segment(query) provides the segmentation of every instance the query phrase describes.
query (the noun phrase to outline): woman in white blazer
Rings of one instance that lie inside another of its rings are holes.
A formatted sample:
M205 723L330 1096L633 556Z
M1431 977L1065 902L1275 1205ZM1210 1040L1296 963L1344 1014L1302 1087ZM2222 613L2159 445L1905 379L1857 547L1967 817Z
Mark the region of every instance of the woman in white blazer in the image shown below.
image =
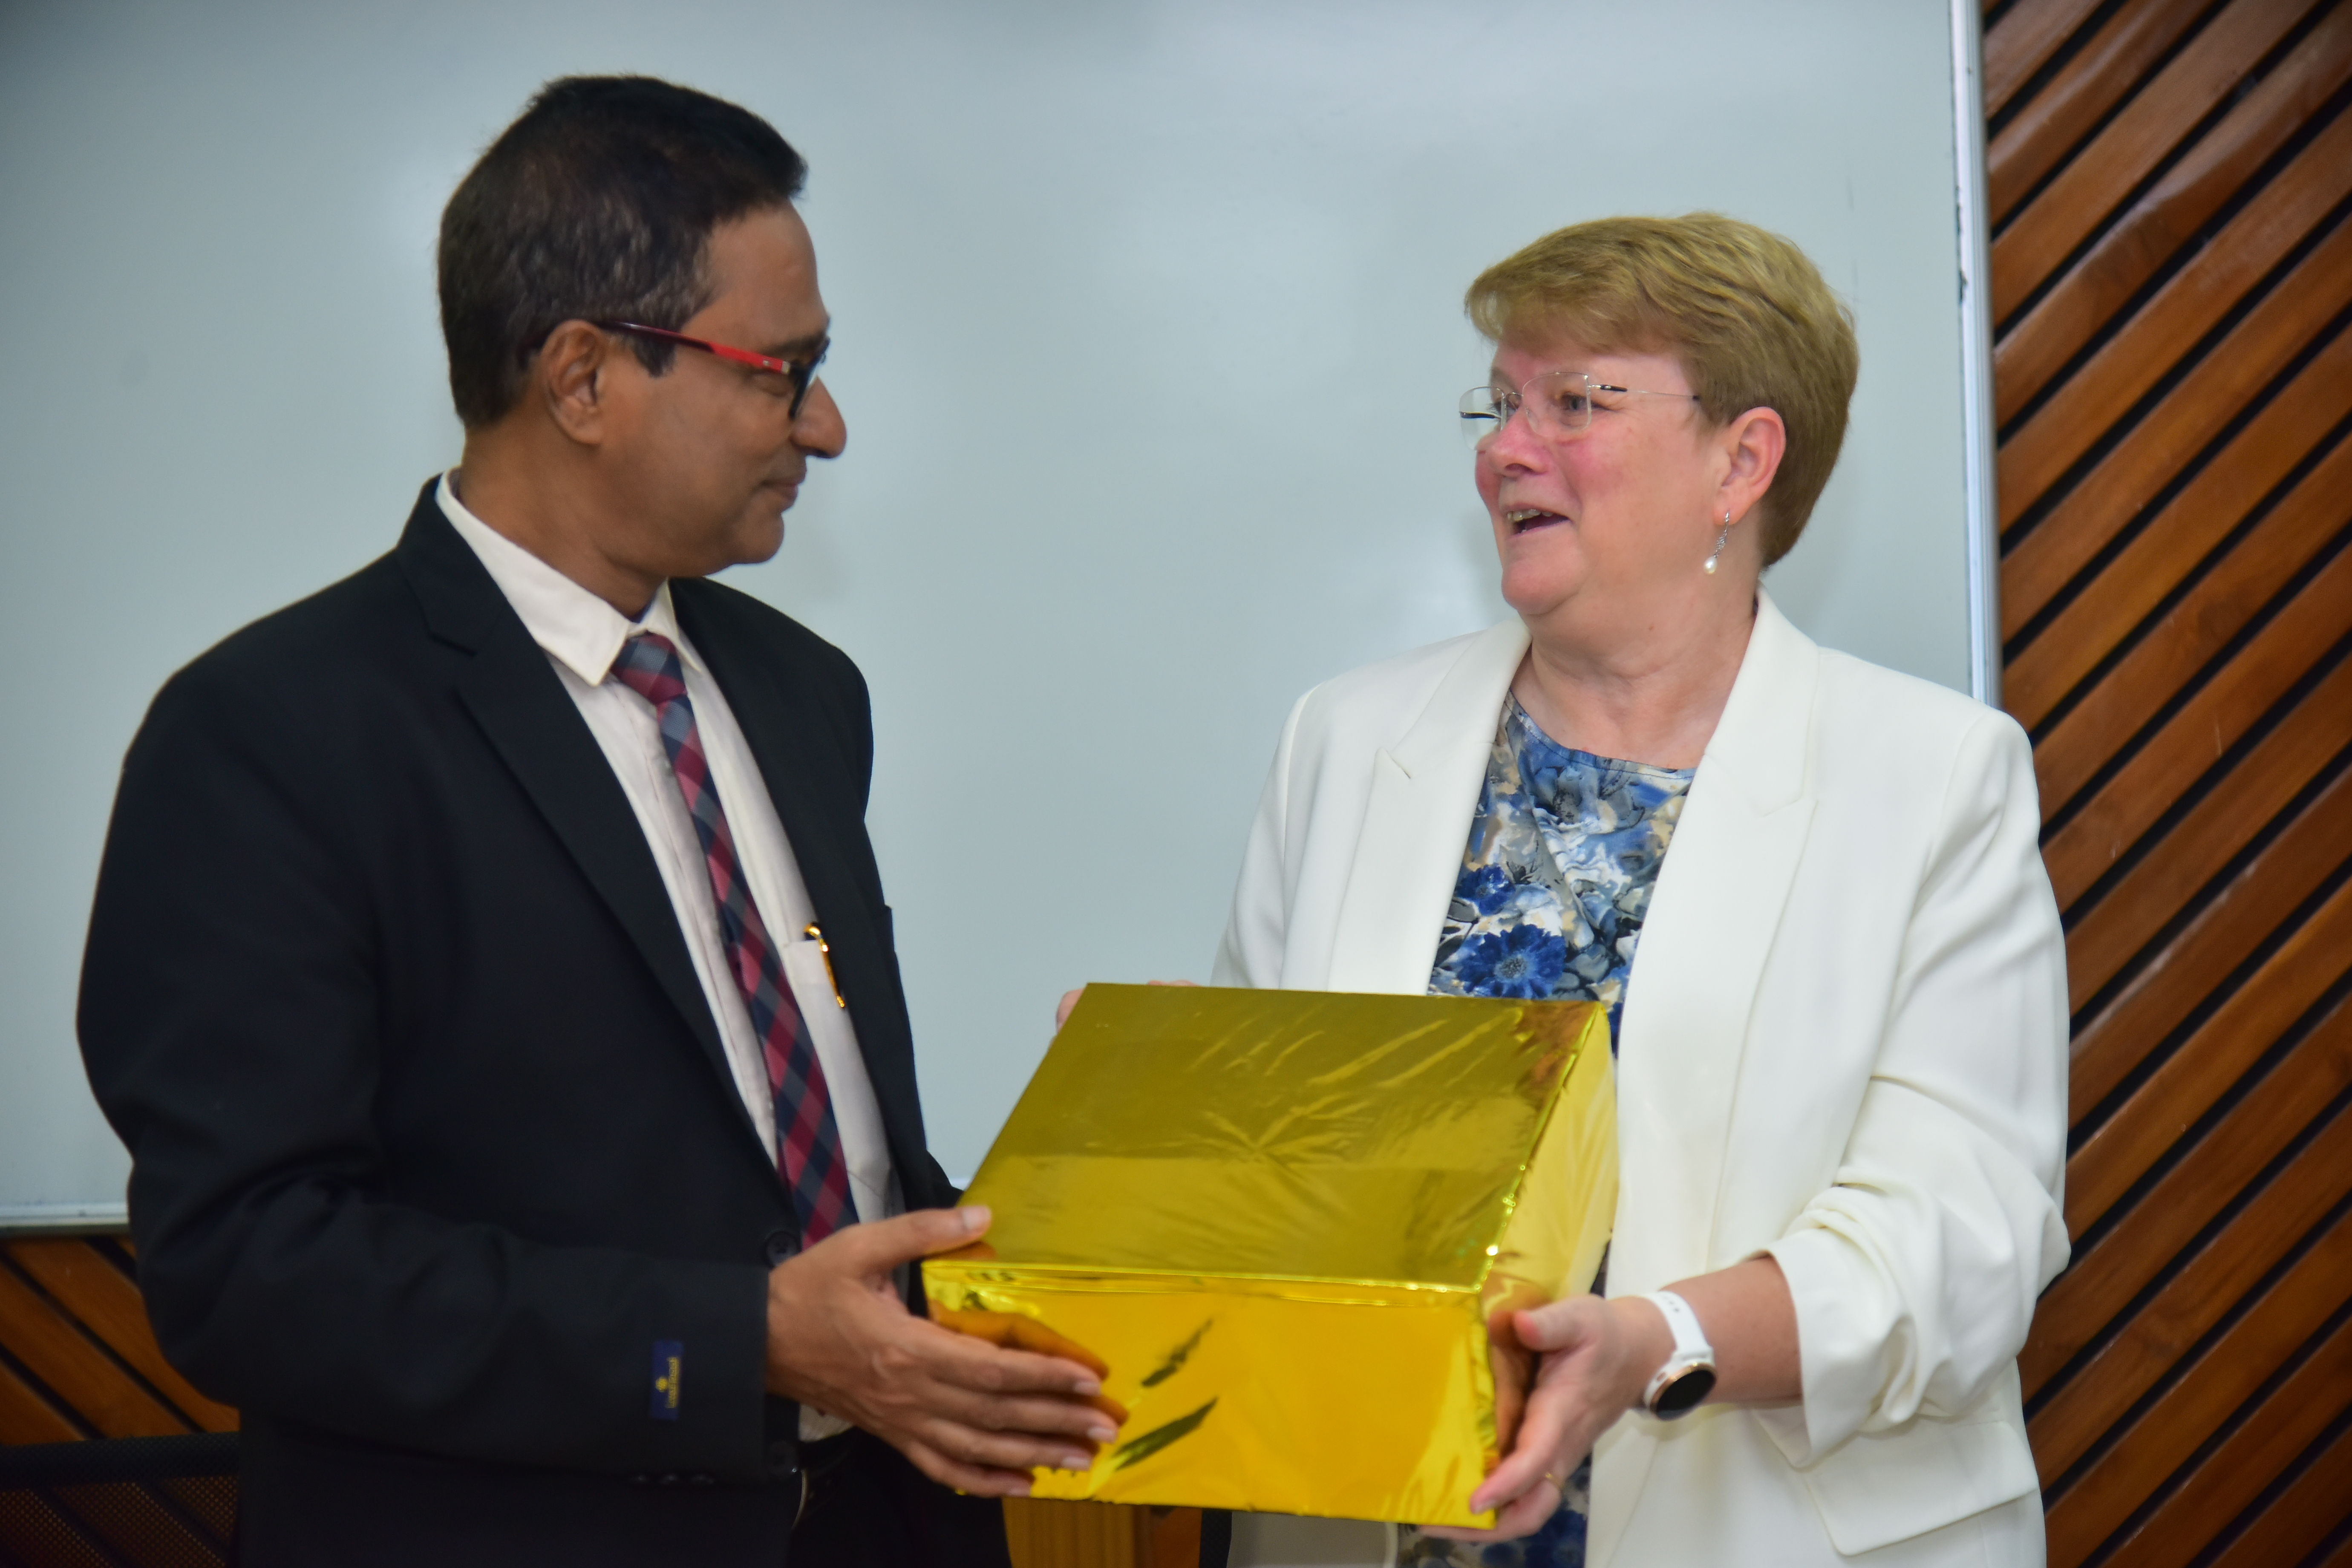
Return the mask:
M1471 1500L1500 1514L1485 1540L1404 1532L1403 1561L1721 1568L1727 1564L2011 1565L2042 1562L2040 1503L2014 1366L2038 1295L2068 1256L2060 1206L2067 1034L2062 931L2037 847L2039 815L2027 740L2007 716L1942 689L1817 647L1781 616L1758 579L1795 541L1835 460L1857 365L1850 321L1801 251L1749 225L1706 216L1581 225L1548 237L1480 277L1468 302L1496 347L1492 382L1463 400L1515 620L1337 678L1300 699L1282 732L1215 970L1218 984L1288 988L1594 997L1616 1017L1621 1194L1602 1296L1572 1294L1517 1321L1542 1368L1515 1447Z

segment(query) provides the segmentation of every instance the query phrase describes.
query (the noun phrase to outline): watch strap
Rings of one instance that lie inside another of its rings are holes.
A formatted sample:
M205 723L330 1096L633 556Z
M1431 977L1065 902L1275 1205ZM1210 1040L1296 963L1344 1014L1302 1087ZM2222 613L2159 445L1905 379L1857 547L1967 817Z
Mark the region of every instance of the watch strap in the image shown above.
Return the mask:
M1658 1308L1674 1339L1673 1350L1643 1391L1643 1406L1654 1415L1661 1415L1660 1396L1692 1373L1704 1371L1708 1387L1714 1382L1714 1352L1695 1310L1683 1298L1669 1289L1647 1293L1642 1297ZM1673 1413L1678 1415L1687 1408L1686 1405Z

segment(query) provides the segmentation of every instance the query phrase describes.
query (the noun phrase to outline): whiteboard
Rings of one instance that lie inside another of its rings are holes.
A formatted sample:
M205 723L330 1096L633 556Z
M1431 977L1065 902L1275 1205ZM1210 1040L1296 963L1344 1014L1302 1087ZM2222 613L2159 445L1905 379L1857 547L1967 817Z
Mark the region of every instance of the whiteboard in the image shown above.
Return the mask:
M169 672L241 624L345 574L392 546L419 483L457 457L431 276L437 211L472 159L547 77L635 69L697 84L767 114L813 164L805 204L836 326L828 377L851 431L845 458L812 476L777 561L728 575L845 647L871 680L879 750L870 819L898 921L933 1147L952 1175L971 1171L1043 1049L1055 995L1083 980L1205 975L1278 722L1297 692L1340 669L1498 619L1491 551L1451 408L1486 362L1459 301L1476 270L1555 226L1605 214L1722 209L1793 236L1857 312L1864 362L1847 450L1803 544L1769 579L1792 618L1825 643L1966 689L1970 682L1969 333L1961 310L1953 38L1948 0L1548 0L1467 6L1433 0L899 0L850 5L413 0L397 7L47 2L0 11L0 458L4 463L0 808L0 1224L119 1220L126 1160L89 1100L71 1030L78 960L115 773L146 702Z

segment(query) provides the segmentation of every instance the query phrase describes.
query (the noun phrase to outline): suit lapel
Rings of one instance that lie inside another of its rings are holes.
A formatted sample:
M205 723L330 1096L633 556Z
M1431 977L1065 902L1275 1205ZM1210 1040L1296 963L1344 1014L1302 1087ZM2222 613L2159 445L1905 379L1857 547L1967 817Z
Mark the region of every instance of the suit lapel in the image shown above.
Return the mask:
M609 763L554 670L472 552L440 512L428 484L396 552L436 637L473 654L456 685L459 698L614 916L692 1033L719 1080L742 1129L757 1144L759 1132L740 1098L718 1028L689 957L677 915L637 819Z
M1713 1257L1712 1234L1750 1010L1811 825L1816 799L1806 769L1819 651L1760 592L1757 623L1722 719L1706 751L1664 860L1642 933L1622 1019L1617 1075L1621 1191L1608 1268L1612 1296L1646 1292L1738 1260ZM1619 1540L1655 1450L1655 1439L1627 1421L1607 1434L1597 1461L1619 1472L1593 1494L1608 1511L1593 1521L1594 1542Z
M1712 1218L1723 1175L1723 1155L1749 1011L1810 828L1814 803L1804 772L1818 650L1764 598L1733 692L1700 765L1664 861L1642 934L1622 1017L1618 1080L1622 1187L1612 1267L1612 1289L1646 1290L1716 1266L1709 1254Z
M1423 994L1482 785L1503 702L1528 646L1525 626L1514 617L1471 638L1408 731L1393 746L1375 751L1367 808L1336 924L1327 986L1334 991Z
M855 786L865 764L841 752L838 732L803 686L803 673L748 646L715 590L683 582L672 584L673 603L685 630L725 695L768 791L831 953L831 962L883 1120L894 1165L910 1204L926 1150L910 1042L897 984L887 913L864 891L858 868L845 847L865 841Z

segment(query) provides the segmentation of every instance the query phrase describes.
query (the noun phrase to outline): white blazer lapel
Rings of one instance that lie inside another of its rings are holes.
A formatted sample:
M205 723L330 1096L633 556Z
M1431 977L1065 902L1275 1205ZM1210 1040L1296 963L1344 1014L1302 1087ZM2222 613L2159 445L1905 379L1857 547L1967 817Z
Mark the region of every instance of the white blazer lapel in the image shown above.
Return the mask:
M1749 1010L1802 852L1814 805L1805 765L1819 651L1760 595L1757 622L1727 708L1702 760L1660 874L1636 954L1621 1026L1618 1075L1622 1184L1611 1270L1612 1293L1644 1291L1718 1265L1709 1255L1709 1236Z
M1506 697L1528 644L1525 625L1514 617L1471 639L1411 727L1394 745L1374 752L1368 803L1336 924L1328 984L1334 991L1417 994L1425 991Z
M1820 651L1759 592L1756 626L1726 710L1704 755L1669 847L1639 943L1621 1024L1617 1068L1620 1195L1608 1268L1612 1296L1645 1292L1738 1260L1714 1258L1711 1239L1748 1016L1811 826L1815 795L1805 773ZM1606 1563L1644 1481L1656 1440L1627 1419L1605 1434L1598 1447L1592 1532L1597 1563Z

